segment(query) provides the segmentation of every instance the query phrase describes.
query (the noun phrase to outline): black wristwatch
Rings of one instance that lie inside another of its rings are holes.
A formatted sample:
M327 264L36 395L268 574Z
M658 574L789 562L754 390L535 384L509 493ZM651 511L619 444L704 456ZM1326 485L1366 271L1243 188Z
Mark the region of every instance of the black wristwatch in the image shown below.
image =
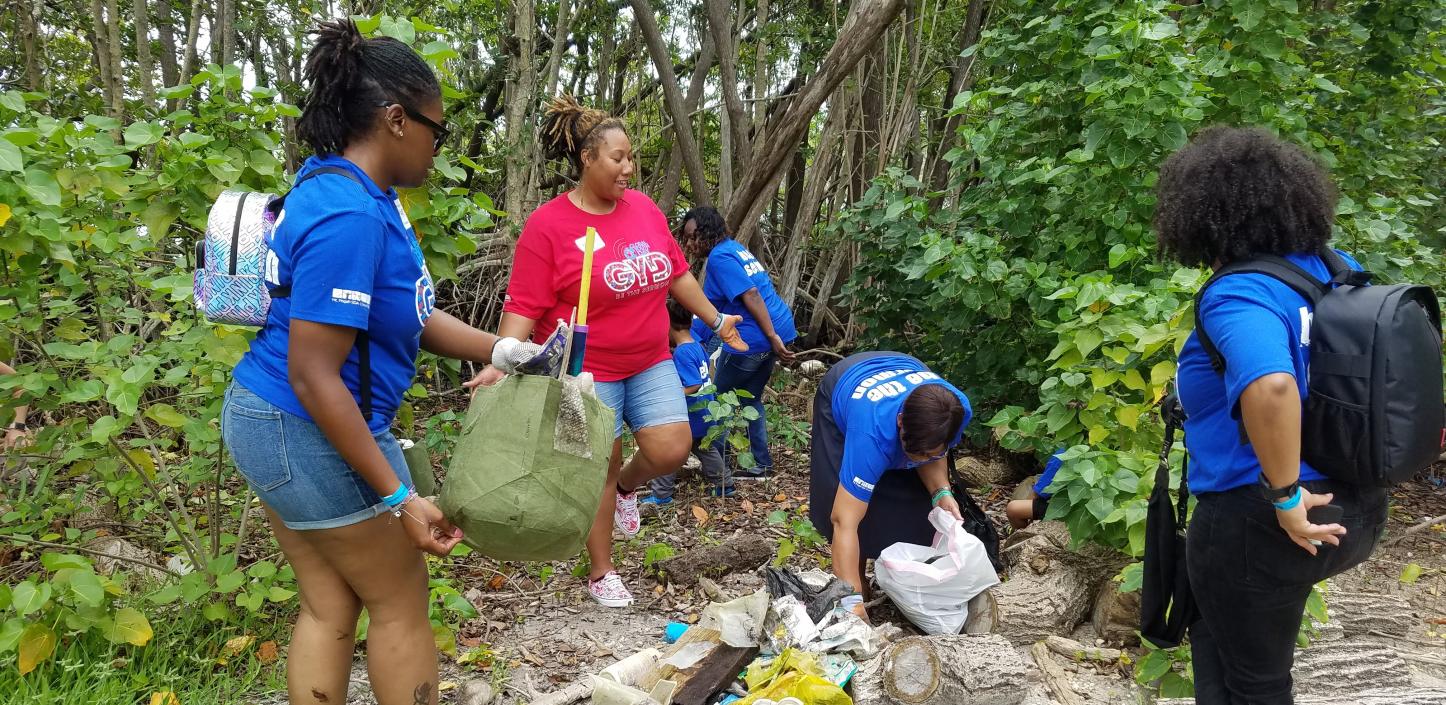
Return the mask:
M1263 473L1259 477L1258 482L1262 496L1269 502L1274 503L1288 499L1295 494L1299 486L1299 481L1294 481L1285 487L1279 488L1272 487Z

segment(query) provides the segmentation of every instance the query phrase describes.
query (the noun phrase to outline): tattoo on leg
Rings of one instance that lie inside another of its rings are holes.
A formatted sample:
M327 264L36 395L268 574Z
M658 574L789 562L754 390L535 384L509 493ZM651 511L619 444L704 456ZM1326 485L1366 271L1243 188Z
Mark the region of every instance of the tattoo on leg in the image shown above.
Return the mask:
M431 705L431 700L432 688L430 682L423 682L418 685L414 691L414 705Z

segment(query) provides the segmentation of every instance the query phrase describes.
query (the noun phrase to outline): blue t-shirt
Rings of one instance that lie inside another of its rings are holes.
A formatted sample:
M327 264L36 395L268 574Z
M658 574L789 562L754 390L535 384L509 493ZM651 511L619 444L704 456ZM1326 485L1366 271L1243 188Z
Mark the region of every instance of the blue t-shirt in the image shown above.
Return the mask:
M1313 314L1311 304L1285 284L1265 274L1238 274L1225 277L1210 286L1200 301L1200 319L1227 365L1223 377L1214 371L1196 333L1190 334L1178 357L1178 397L1188 417L1184 425L1186 446L1192 460L1189 470L1189 489L1195 494L1224 491L1258 482L1262 469L1252 445L1241 443L1239 427L1239 399L1244 390L1257 379L1276 372L1294 375L1302 400L1307 396L1310 329ZM1285 257L1323 282L1330 278L1325 264L1314 254L1290 254ZM1304 481L1324 478L1319 472L1302 461L1299 478ZM1345 261L1359 271L1360 265L1342 252Z
M726 238L712 248L707 260L704 293L713 305L726 315L743 316L737 330L749 349L743 354L755 354L772 350L772 346L744 304L741 297L750 290L756 288L764 303L776 332L785 344L791 343L797 336L793 316L790 309L778 295L764 266L743 246L731 238Z
M706 407L694 410L695 404L713 401L716 397L714 393L703 393L701 389L711 384L708 360L702 346L695 342L679 344L674 348L672 357L676 370L685 389L698 385L702 385L699 392L687 395L687 403L689 410L689 420L693 438L702 438L713 424L705 420L707 412Z
M310 157L303 165L297 176L321 166L337 166L356 173L361 183L333 174L324 174L307 181L289 195L274 227L267 264L267 281L273 286L290 284L290 297L272 300L266 323L235 370L235 379L258 396L292 414L310 420L288 381L287 356L291 318L364 330L369 334L373 413L367 422L372 433L387 431L414 376L421 332L435 305L435 293L417 241L395 190L381 191L361 169L338 155ZM360 404L358 351L353 347L339 373Z
M898 418L907 395L918 387L927 384L942 384L959 398L964 411L959 430L948 445L952 448L960 442L963 431L973 417L970 403L963 393L913 358L902 355L887 355L859 362L844 373L833 390L832 411L836 422L844 434L844 449L839 484L860 501L868 502L878 481L887 470L908 469L913 464L904 452L899 436Z
M1040 476L1033 486L1034 493L1040 498L1049 499L1052 495L1045 490L1053 481L1062 465L1062 454L1066 452L1067 448L1060 448L1048 460Z

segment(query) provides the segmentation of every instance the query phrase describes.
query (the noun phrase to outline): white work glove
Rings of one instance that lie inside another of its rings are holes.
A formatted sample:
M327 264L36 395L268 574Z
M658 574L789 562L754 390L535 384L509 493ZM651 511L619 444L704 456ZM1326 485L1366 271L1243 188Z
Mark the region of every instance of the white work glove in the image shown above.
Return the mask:
M528 341L522 341L509 337L499 338L495 344L492 353L491 364L499 370L507 374L514 374L520 366L527 362L542 351L542 346Z

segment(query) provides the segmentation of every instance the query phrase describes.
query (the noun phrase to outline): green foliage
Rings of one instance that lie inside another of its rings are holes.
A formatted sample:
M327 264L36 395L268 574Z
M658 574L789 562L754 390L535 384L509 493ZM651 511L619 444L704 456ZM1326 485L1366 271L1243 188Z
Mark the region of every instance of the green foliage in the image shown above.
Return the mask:
M1190 645L1184 645L1171 649L1157 649L1147 640L1141 640L1146 652L1135 665L1134 673L1135 681L1141 685L1157 687L1160 697L1171 698L1194 698L1194 685Z
M0 654L15 652L20 676L29 673L53 657L62 643L84 638L90 632L113 643L145 646L153 636L152 628L144 615L133 607L117 605L117 599L127 593L120 583L96 573L90 560L80 555L46 552L39 557L44 570L12 585L0 584L0 646Z
M711 447L721 436L730 447L739 467L746 470L756 467L757 463L751 451L747 434L748 423L760 417L757 408L747 405L745 400L752 399L752 394L742 388L728 392L717 394L714 400L696 402L689 410L707 410L704 419L712 424L700 442L703 447ZM710 383L700 392L705 393L716 393L716 387Z

